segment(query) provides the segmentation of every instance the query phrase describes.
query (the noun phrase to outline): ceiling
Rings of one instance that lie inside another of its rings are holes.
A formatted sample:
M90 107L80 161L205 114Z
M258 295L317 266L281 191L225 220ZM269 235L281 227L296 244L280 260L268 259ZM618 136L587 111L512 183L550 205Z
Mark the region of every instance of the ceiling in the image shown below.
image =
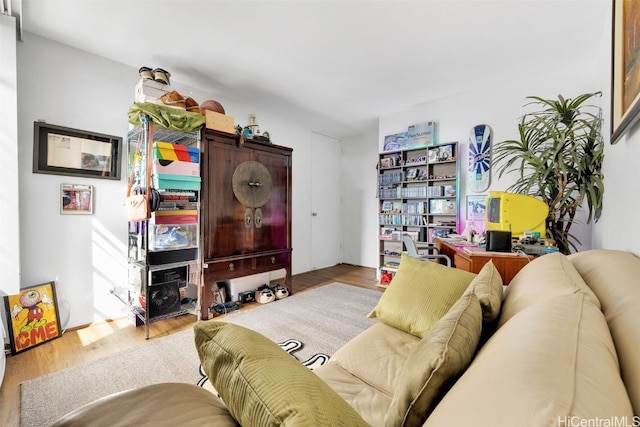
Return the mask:
M588 60L597 49L609 23L611 0L503 0L343 1L267 0L250 1L180 0L22 0L22 30L137 68L141 66L162 67L171 72L173 81L218 94L220 99L242 102L258 109L273 108L292 120L304 122L314 130L340 139L377 129L377 118L435 99L471 90L476 87L497 85L508 76L517 79L545 72L549 68Z

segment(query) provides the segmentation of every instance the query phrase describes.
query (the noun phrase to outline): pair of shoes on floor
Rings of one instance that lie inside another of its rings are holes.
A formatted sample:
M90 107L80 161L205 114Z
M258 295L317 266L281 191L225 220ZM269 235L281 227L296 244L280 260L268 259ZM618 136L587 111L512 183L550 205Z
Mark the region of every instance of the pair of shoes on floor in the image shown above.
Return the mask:
M264 284L257 288L255 292L256 301L262 304L266 304L274 301L276 298L274 291L268 285Z
M257 302L264 304L271 302L277 299L281 299L285 298L289 296L289 292L287 288L280 285L277 285L273 288L265 284L257 288L255 292Z
M167 71L161 68L152 69L148 67L144 66L139 69L140 76L144 80L154 80L158 82L166 85L170 85L170 78L171 74Z
M273 288L276 298L277 299L281 299L285 298L289 296L289 292L287 288L281 285L277 285Z

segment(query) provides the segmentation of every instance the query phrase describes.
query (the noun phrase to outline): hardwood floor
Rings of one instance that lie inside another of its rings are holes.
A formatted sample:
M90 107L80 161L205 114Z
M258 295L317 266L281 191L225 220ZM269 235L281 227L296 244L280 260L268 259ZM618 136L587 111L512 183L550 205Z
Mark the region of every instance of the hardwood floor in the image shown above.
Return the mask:
M7 356L6 372L0 392L0 426L19 426L20 383L50 373L142 344L145 340L145 327L135 328L127 317L67 331L62 337L14 356ZM294 293L322 286L333 282L337 282L383 291L376 286L375 269L345 264L340 264L333 267L311 271L293 276ZM150 327L150 338L153 339L191 328L196 320L195 315L185 315L152 323ZM243 305L242 310L250 309L259 303Z

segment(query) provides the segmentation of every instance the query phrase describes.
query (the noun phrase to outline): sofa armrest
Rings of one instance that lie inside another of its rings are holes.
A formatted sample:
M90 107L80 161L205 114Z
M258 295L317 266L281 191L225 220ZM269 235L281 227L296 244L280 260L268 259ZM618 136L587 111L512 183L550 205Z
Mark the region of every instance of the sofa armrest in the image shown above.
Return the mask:
M210 392L195 385L183 383L162 383L137 388L113 394L83 406L69 413L58 420L52 425L57 427L84 426L112 426L163 425L233 427L239 426L220 399Z

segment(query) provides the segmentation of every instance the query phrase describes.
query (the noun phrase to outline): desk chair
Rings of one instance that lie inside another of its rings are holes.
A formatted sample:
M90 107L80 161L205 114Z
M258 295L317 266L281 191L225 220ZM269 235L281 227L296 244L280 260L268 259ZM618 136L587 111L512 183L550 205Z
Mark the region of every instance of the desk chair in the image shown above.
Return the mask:
M408 255L418 259L423 260L434 261L440 259L445 259L447 267L451 267L451 259L447 255L436 253L422 254L418 252L415 241L408 235L402 235L401 240L405 248ZM432 250L429 247L428 250Z

